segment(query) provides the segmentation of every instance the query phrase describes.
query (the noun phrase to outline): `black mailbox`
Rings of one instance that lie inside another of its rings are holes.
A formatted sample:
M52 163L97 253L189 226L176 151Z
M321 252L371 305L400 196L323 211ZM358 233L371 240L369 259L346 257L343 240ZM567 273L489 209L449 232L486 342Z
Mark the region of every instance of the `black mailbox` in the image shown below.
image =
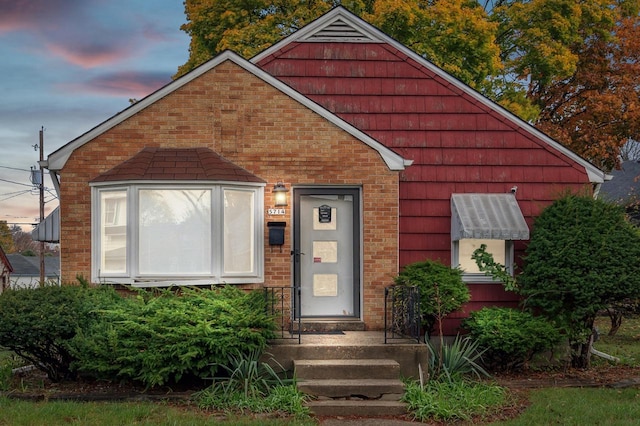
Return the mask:
M286 222L268 222L267 224L269 232L269 245L278 245L280 246L284 244L285 240L285 232Z

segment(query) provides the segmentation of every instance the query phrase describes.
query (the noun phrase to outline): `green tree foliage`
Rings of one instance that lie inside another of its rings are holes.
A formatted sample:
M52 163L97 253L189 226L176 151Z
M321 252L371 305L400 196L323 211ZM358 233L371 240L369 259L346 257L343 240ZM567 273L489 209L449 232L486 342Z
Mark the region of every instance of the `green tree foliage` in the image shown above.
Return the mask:
M576 195L566 195L544 210L536 220L531 239L526 251L525 265L518 281L520 292L525 298L526 307L536 309L555 321L567 334L574 350L573 361L576 366L588 366L591 330L597 313L615 302L640 297L640 232L626 220L622 208L588 196Z
M473 87L482 89L487 77L498 73L502 68L500 57L500 49L496 42L497 24L490 21L486 12L475 0L422 1L418 0L390 1L373 1L373 12L363 14L363 18L451 74Z
M186 0L185 7L187 22L181 28L191 36L190 56L186 64L179 68L177 76L184 74L223 50L230 49L248 58L265 49L340 4L365 19L436 64L472 86L480 86L489 75L493 75L501 68L500 51L495 41L497 24L490 22L486 13L475 0L456 0L428 2L417 0L320 0L314 1L292 0L278 2L217 0Z
M14 252L14 245L12 233L8 225L7 221L3 220L0 223L0 245L5 253L10 253Z
M640 109L637 102L640 92L640 25L638 18L640 0L589 0L577 2L573 0L510 0L496 2L491 18L500 24L499 38L505 69L504 80L510 78L527 91L527 98L541 110L536 124L559 141L606 171L617 165L620 148L631 138L637 140L640 135L639 125Z

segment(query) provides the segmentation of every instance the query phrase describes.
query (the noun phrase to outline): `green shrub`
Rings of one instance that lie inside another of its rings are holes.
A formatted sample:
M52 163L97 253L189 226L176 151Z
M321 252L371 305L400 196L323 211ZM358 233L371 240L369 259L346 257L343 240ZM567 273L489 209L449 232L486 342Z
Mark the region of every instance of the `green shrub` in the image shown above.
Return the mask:
M526 250L526 259L522 274L518 277L519 291L526 299L526 306L538 310L561 326L572 344L574 367L588 367L590 337L597 313L614 303L629 298L640 298L640 232L627 221L622 208L588 196L567 195L547 207L536 220L529 245Z
M93 309L118 297L111 289L90 289L84 286L67 285L25 289L7 290L0 295L0 346L8 348L16 354L32 363L47 374L53 382L73 377L72 363L75 359L68 344L80 330L87 325L94 316Z
M526 365L535 353L550 349L561 340L561 335L556 326L543 317L536 317L529 313L514 309L502 307L485 307L478 311L472 312L468 318L463 321L463 327L469 331L471 337L477 341L479 345L486 349L484 356L485 365L492 369L509 369Z
M264 295L260 292L245 292L233 287L209 290L183 288L178 293L167 290L155 293L141 292L135 297L122 298L120 304L97 312L96 320L75 336L72 343L73 353L78 360L74 365L82 373L105 379L119 379L140 381L147 386L153 386L176 382L185 377L205 378L214 376L218 365L226 363L231 354L262 350L275 329L274 319L266 313Z
M396 285L417 286L420 292L420 307L422 318L422 324L429 335L432 331L436 322L448 314L457 310L470 299L470 293L462 278L462 271L458 268L452 268L436 261L428 260L407 265L395 279Z

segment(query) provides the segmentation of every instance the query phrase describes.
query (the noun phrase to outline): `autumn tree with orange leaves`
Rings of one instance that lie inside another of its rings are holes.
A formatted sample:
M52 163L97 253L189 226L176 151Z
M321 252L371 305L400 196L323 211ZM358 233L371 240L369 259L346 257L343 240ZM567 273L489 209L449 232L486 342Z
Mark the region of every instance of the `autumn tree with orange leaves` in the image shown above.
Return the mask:
M382 30L427 59L537 127L599 167L609 170L617 165L621 148L628 140L640 140L640 71L639 67L640 43L639 0L445 0L284 0L276 2L261 0L185 0L186 23L181 28L191 36L189 60L178 69L177 77L186 73L225 49L231 49L247 59L294 32L336 6L341 5Z
M505 1L494 4L492 19L500 22L500 44L507 74L515 77L527 92L527 96L541 112L535 121L537 127L604 170L610 170L618 165L621 148L630 140L640 140L640 23L638 16L640 1L636 0L533 0L529 1Z

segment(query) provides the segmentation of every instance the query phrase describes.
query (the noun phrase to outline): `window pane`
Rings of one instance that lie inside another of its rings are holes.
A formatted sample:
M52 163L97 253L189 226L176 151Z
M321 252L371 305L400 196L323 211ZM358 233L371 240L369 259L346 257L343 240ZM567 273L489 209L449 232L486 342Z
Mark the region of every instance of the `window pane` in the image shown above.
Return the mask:
M485 239L461 239L459 242L459 259L460 267L467 273L480 273L480 272L475 261L471 259L473 252L483 244L487 246L486 251L492 254L495 262L506 266L505 261L505 241L503 240Z
M186 190L182 189L164 189L160 190L142 189L139 193L139 273L145 275L210 274L212 270L211 227L211 190L201 189Z
M254 203L255 195L254 191L224 189L224 273L252 273L254 268Z
M127 193L124 191L104 191L100 192L100 210L101 214L100 223L100 251L101 255L100 266L100 274L126 273L127 256L127 202L126 197Z

